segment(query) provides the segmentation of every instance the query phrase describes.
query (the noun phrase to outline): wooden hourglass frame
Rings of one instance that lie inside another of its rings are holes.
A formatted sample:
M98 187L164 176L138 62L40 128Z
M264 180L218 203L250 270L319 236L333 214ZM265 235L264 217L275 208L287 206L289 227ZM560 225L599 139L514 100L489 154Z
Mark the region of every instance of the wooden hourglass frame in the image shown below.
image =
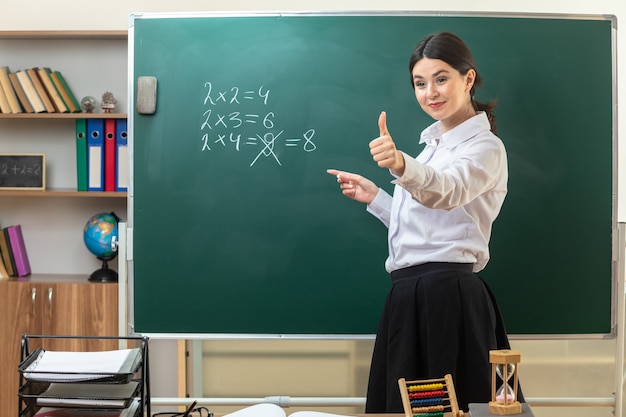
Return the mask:
M503 415L521 414L522 407L518 399L518 365L521 360L521 352L513 350L492 350L489 354L490 361L492 368L492 389L491 400L489 403L489 410L490 414ZM500 364L502 384L501 387L496 386L496 381L497 368ZM502 388L501 398L499 398L497 391ZM514 365L511 372L509 374L509 365ZM508 387L512 387L512 396L510 395Z

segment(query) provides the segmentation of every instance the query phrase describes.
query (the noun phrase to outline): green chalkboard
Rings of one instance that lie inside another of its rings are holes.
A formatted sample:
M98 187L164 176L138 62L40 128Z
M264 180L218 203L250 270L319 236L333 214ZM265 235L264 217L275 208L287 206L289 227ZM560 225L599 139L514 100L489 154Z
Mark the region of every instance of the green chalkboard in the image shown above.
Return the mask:
M139 76L157 78L155 114L131 114L132 178L129 201L129 224L133 238L129 275L133 286L132 319L135 332L176 334L349 335L373 334L390 281L383 265L387 254L385 227L365 211L365 207L342 196L334 178L324 172L332 167L361 173L391 192L390 175L372 162L367 143L378 135L377 118L381 109L388 112L388 126L400 148L416 156L420 131L432 122L417 106L409 80L408 59L418 40L430 32L446 30L458 33L473 51L485 81L478 100L498 99L498 131L507 148L510 168L509 194L493 230L491 262L481 274L497 294L510 334L609 334L612 330L612 233L615 228L613 155L614 67L612 60L614 20L608 17L344 14L179 15L133 15L130 33L132 54L131 99Z

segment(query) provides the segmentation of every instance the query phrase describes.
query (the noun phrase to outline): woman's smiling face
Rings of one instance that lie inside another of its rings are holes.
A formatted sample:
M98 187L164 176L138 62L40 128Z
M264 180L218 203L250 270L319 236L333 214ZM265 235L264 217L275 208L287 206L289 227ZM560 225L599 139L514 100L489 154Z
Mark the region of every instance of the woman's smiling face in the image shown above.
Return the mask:
M421 58L413 67L412 74L414 90L417 100L423 110L434 119L441 121L445 131L449 130L476 114L471 103L470 91L475 79L475 72L472 68L464 75L440 59Z

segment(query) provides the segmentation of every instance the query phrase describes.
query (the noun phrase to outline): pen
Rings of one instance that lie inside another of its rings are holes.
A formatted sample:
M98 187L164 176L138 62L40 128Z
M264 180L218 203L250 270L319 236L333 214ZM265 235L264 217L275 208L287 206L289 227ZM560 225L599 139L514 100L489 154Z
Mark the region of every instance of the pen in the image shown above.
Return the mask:
M182 417L188 417L190 413L194 411L196 404L197 406L197 401L193 401L191 404L185 411L182 415Z

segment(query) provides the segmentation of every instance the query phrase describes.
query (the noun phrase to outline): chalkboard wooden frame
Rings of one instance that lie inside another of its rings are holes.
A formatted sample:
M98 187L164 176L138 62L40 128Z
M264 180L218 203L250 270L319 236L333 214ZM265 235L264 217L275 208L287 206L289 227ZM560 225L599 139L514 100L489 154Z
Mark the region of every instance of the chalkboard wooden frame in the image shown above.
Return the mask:
M43 153L0 153L0 190L39 190L44 191L46 188L46 155Z
M350 337L373 333L387 286L386 272L379 270L386 250L376 227L362 210L338 194L331 181L314 189L331 205L308 212L312 225L305 240L317 240L327 226L341 232L334 241L318 241L329 272L322 282L330 289L325 296L312 290L318 277L307 276L297 285L287 278L275 284L267 277L268 287L238 299L251 283L242 275L230 276L228 269L220 269L217 279L205 262L222 259L209 257L211 247L197 226L184 219L208 219L217 206L264 196L261 184L222 195L212 192L225 184L220 173L239 174L222 165L213 173L198 172L188 183L201 197L197 201L181 187L182 172L159 173L171 155L183 150L183 142L168 143L160 138L181 138L180 125L202 126L202 117L188 118L182 110L192 95L167 78L168 62L177 62L172 53L195 48L193 57L205 72L216 61L203 54L214 49L213 59L230 53L214 44L198 46L211 28L195 26L194 20L219 22L221 31L230 23L243 27L234 45L255 45L254 20L270 19L279 24L295 18L310 33L312 45L297 35L293 44L316 53L314 40L346 23L345 35L333 45L337 47L364 39L363 51L381 59L366 62L393 66L398 83L384 83L396 100L410 112L380 99L366 117L345 120L354 131L381 111L381 105L407 125L404 132L394 127L394 137L407 136L403 149L429 121L419 116L410 89L408 98L398 98L409 85L405 61L419 38L435 29L456 31L468 42L488 83L481 94L498 100L499 130L509 153L510 191L492 236L492 260L481 276L491 285L501 304L509 333L536 337L615 336L614 310L616 209L615 126L616 98L615 41L616 21L615 16L526 14L333 12L329 13L178 14L154 13L132 16L128 44L134 60L129 78L132 103L136 76L156 76L160 85L157 112L152 116L130 115L130 145L133 152L128 223L133 242L129 274L133 290L130 301L132 325L136 331L153 334L247 335ZM592 78L600 83L591 113L577 109L576 83L567 62L570 58L586 70L590 61L598 72ZM384 187L385 176L368 166L368 154L323 154L329 166L354 170L372 177ZM248 234L231 221L244 214L237 210L230 213L218 212L223 220L209 223L211 232L226 236L234 226L237 238L261 243L263 237L278 233L270 228ZM350 71L356 82L345 90L356 97L349 104L327 101L337 112L346 107L365 108L370 96L362 95L358 86L367 87L367 74L337 65L335 75ZM388 45L370 52L356 21L374 19L385 26ZM352 267L367 262L366 282L353 279L332 257L348 234L353 247L341 257ZM161 235L155 224L162 224L172 233L174 250L159 257L159 262L148 266L154 244ZM288 299L281 311L280 300L272 297L286 289L303 292L308 298L299 297L302 307ZM170 307L192 293L203 294L209 310L188 301L184 310ZM339 211L353 222L351 227L317 221L314 214L326 221ZM289 86L300 95L317 94L304 77ZM181 87L193 80L192 67L179 64ZM393 38L394 31L408 31L403 25L411 25L415 33L408 40ZM554 113L554 103L543 96L554 90L564 114ZM332 309L341 325L322 325L316 322L332 320L325 310ZM343 321L342 302L346 310L361 317L355 321ZM190 43L168 45L168 32ZM262 309L269 306L274 318L264 326ZM595 152L578 151L592 136ZM242 68L228 68L220 73L242 77ZM297 249L307 244L298 239L280 249ZM184 164L184 170L202 163L197 155ZM400 66L389 55L403 46ZM339 138L355 133L335 124ZM548 69L532 63L537 50ZM314 262L299 258L300 267L314 269ZM269 305L257 304L254 296L268 296ZM280 159L269 150L261 156L263 160ZM221 43L231 45L218 32L210 35ZM141 49L154 47L159 53L151 57ZM277 35L271 51L284 46ZM177 111L175 120L166 120L167 112ZM336 21L317 27L316 19ZM251 262L261 269L267 267L257 258ZM300 199L298 177L292 188ZM220 287L204 277L225 281ZM582 132L592 124L601 131ZM595 48L576 48L591 41ZM222 160L237 161L230 155L222 154ZM245 50L255 60L254 47ZM356 136L369 138L367 129ZM568 79L561 89L558 78ZM517 67L525 69L512 79ZM536 90L532 83L541 84L543 91ZM296 101L291 107L297 109L302 103Z

